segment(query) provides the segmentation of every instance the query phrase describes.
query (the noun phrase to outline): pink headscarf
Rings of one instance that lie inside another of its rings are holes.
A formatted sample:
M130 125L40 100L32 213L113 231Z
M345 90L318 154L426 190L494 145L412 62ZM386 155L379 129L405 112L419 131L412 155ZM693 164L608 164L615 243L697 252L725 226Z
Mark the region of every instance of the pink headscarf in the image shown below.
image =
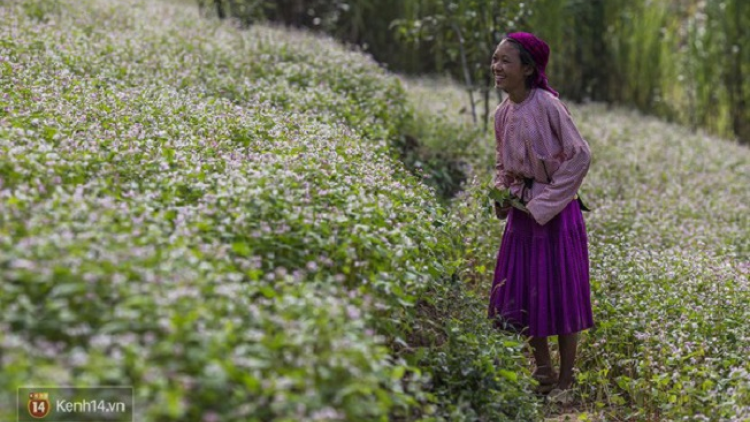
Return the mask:
M558 92L551 88L545 73L545 69L549 59L550 49L546 42L545 42L531 33L521 32L507 34L507 38L511 39L519 43L523 48L529 52L535 63L537 72L536 78L533 82L533 86L547 90L556 96L559 96Z

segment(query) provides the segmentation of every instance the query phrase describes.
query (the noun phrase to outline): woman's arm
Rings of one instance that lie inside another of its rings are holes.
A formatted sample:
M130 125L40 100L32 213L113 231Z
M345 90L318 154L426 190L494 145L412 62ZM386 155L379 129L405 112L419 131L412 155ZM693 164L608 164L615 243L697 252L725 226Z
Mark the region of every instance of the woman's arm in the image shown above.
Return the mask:
M503 151L502 128L500 120L500 107L498 107L495 114L495 141L496 148L495 179L494 184L496 188L503 190L510 188L512 181L512 179L505 169L503 162ZM496 201L494 203L496 217L502 220L506 218L512 206L507 201L503 203Z
M559 100L555 99L550 102L548 109L548 117L550 126L560 145L560 153L554 158L560 161L560 166L551 177L551 182L526 205L533 218L541 225L545 224L558 214L573 200L587 173L590 165L591 155L589 146L580 134L572 119L568 110Z
M498 107L495 114L495 123L494 127L495 131L496 160L495 165L495 179L494 183L495 187L502 190L510 188L512 181L512 179L505 169L503 162L503 150L502 127L502 123L500 117L500 107Z

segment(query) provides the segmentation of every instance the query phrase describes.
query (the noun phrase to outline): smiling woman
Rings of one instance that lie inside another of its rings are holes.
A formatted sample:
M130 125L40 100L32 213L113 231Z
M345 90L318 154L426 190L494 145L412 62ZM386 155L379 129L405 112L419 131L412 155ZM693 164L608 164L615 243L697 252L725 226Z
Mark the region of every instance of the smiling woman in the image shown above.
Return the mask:
M506 189L523 204L523 208L513 208L509 202L495 204L498 217L508 219L498 256L490 299L489 314L501 328L510 328L529 336L537 368L534 374L543 392L551 391L549 399L567 404L572 401L573 368L576 351L576 333L591 327L593 322L590 298L588 250L585 224L576 193L588 171L590 160L589 147L576 128L567 110L548 83L544 73L550 50L544 41L529 33L512 33L500 43L493 56L491 68L495 76L496 86L509 95L496 111L496 188ZM547 336L559 335L561 368L559 379L552 367Z
M515 42L509 39L507 39L500 43L492 58L492 69L495 75L495 84L496 88L502 89L511 96L511 100L517 103L523 101L528 94L530 85L530 80L536 72L533 60L525 50L521 50Z

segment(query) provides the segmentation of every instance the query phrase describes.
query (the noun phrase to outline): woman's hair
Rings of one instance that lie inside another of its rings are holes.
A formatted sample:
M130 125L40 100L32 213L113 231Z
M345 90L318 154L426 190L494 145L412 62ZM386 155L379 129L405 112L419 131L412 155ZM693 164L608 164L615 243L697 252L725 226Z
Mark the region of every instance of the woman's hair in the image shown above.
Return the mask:
M500 42L504 41L509 43L515 47L519 52L519 54L522 65L530 65L533 69L533 73L526 78L526 85L528 89L534 87L537 74L536 64L528 50L525 48L517 41L511 38L505 38Z

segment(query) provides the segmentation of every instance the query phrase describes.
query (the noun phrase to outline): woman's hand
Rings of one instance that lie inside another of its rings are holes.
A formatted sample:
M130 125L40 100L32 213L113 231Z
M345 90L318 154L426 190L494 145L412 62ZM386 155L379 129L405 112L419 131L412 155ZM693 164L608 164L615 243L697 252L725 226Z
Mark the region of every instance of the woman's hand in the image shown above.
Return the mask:
M498 219L503 220L507 218L509 212L512 207L513 206L509 203L504 201L503 205L499 201L494 201L494 203L495 213Z

